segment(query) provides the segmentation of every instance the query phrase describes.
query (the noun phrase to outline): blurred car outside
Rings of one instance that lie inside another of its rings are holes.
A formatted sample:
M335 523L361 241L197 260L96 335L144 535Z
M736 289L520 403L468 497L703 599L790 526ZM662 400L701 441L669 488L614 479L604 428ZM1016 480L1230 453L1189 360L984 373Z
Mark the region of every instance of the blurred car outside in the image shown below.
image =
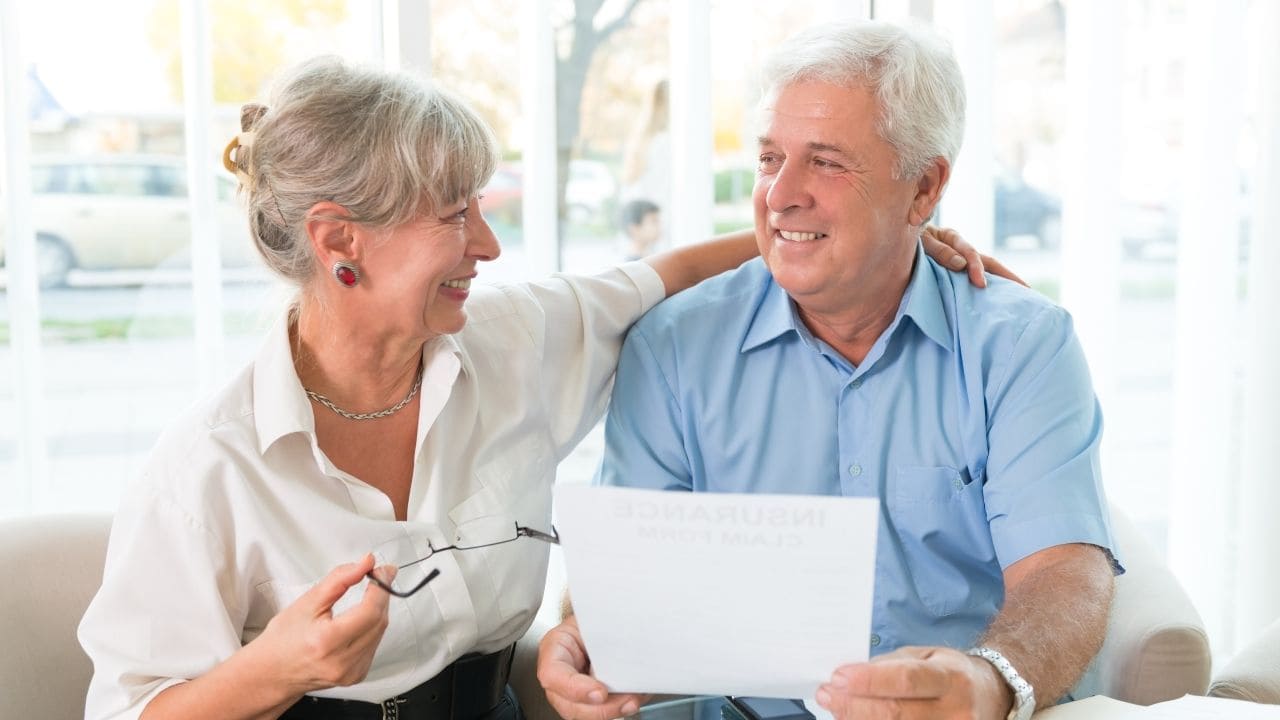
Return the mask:
M40 286L46 288L64 285L71 270L139 270L189 262L191 237L190 210L184 158L176 156L119 154L115 155L49 155L32 157L32 223L35 230L37 263ZM220 172L216 177L215 219L224 267L244 267L256 261L243 208L235 197L235 181ZM5 248L0 238L0 263Z
M566 186L566 200L570 222L579 223L602 219L613 220L609 214L618 190L617 182L608 165L602 161L585 159L570 160L569 177ZM480 192L484 197L481 203L482 212L490 223L506 228L518 228L521 223L523 191L524 182L520 162L500 163L490 181Z
M1001 173L996 176L994 186L994 244L997 249L1005 249L1009 247L1013 238L1026 237L1033 238L1038 249L1054 249L1060 244L1062 229L1062 204L1058 197L1028 184L1019 176L1011 173Z
M569 174L566 190L566 199L570 220L579 223L586 222L604 215L618 193L618 186L612 172L603 161L584 159L575 159L570 161Z

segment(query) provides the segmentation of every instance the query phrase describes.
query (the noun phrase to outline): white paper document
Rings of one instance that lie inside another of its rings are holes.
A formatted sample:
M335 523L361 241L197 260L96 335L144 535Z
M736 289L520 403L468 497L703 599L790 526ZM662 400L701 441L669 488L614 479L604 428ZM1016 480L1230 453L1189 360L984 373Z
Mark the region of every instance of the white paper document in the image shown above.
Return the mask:
M808 698L838 666L868 659L874 577L878 500L859 498L671 492L585 486L558 486L555 490L555 511L573 604L595 675L613 691Z

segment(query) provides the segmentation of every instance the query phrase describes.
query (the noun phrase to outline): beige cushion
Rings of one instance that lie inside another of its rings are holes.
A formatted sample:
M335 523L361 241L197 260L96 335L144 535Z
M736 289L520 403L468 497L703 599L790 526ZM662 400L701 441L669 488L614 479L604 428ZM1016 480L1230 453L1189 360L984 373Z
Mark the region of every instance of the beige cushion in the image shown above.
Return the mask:
M0 576L6 579L0 590L0 637L5 651L0 652L0 718L40 717L55 720L82 718L92 666L76 639L76 628L101 581L111 520L109 515L55 515L0 521ZM510 679L529 720L559 720L550 707L536 677L537 645L549 627L536 623L518 643Z
M1209 694L1218 697L1237 699L1260 703L1280 704L1280 619L1263 631L1261 635L1252 642L1229 662L1215 678Z
M1116 579L1116 592L1103 648L1073 693L1076 698L1099 694L1135 704L1148 705L1188 694L1203 695L1207 689L1211 670L1211 657L1207 635L1202 622L1186 593L1155 550L1124 513L1113 507L1111 511L1113 532L1118 556L1127 571Z
M547 701L545 693L536 676L538 646L542 638L553 626L536 619L533 624L517 644L510 677L510 683L518 698L527 720L561 720L559 716Z
M53 720L83 718L85 698L93 667L76 639L76 629L87 605L100 586L111 519L105 515L58 515L0 521L0 577L5 578L0 590L0 637L5 651L0 652L0 718L49 718Z

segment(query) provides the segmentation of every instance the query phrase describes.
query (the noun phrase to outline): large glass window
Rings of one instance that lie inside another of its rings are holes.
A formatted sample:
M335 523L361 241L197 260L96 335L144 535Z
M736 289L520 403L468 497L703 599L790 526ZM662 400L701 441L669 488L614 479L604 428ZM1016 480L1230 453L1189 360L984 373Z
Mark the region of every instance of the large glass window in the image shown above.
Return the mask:
M1174 561L1204 514L1222 518L1248 504L1234 495L1242 400L1253 392L1242 366L1245 283L1235 264L1244 263L1263 147L1277 129L1250 114L1255 96L1276 79L1262 57L1268 0L1247 0L1249 18L1223 18L1240 4L1150 0L1106 6L1081 0L989 0L971 5L896 0L863 4L823 0L680 3L667 0L541 0L547 13L534 18L527 0L391 3L340 0L123 0L107 4L48 0L13 5L21 24L29 85L30 204L40 311L16 299L7 276L0 292L0 513L111 507L165 425L251 358L265 328L278 319L291 291L265 271L252 246L234 184L215 156L238 128L239 105L263 98L272 76L296 61L322 53L379 63L396 47L417 59L428 44L431 76L466 99L494 127L503 155L481 205L504 246L501 260L481 269L482 281L522 280L553 266L583 272L670 245L673 221L702 222L701 209L677 219L674 175L712 189L707 230L723 231L750 226L758 62L800 27L870 8L891 21L922 14L949 35L965 65L974 128L961 162L991 169L955 177L948 198L991 197L991 231L950 220L1076 316L1108 419L1103 460L1108 493ZM184 88L183 51L192 42L181 13L198 4L208 13L208 88ZM187 169L188 128L210 149L198 169L214 180L211 215L191 202ZM192 212L213 231L221 269L193 270ZM1232 71L1212 70L1239 91L1224 101L1201 75L1225 46L1243 53ZM567 480L589 478L603 445L595 432L561 470ZM556 55L549 75L526 74L534 34ZM524 145L555 105L554 151ZM14 340L17 319L37 327L35 368ZM554 204L558 230L524 228L529 209ZM33 431L23 425L23 393L34 395L46 427ZM212 94L213 110L190 124L184 97ZM1208 247L1231 259L1231 268L1197 276ZM1226 613L1220 596L1201 609L1220 628ZM1220 139L1201 129L1206 110L1226 129ZM15 459L36 447L48 460L20 468ZM673 121L690 87L706 96ZM393 6L422 27L391 27ZM1085 169L1080 160L1105 145L1115 150ZM1206 576L1188 582L1211 589L1229 586ZM1211 436L1214 455L1187 454ZM691 62L672 68L689 46L698 46ZM1092 77L1087 88L1073 81L1072 68ZM1213 479L1197 495L1193 472ZM1215 309L1208 322L1193 323L1208 303ZM1219 339L1197 348L1198 330Z
M502 251L497 261L480 266L478 279L483 282L501 282L527 279L530 265L524 240L523 222L525 174L523 159L523 131L527 113L521 102L520 75L514 71L522 63L520 29L512 19L520 16L521 9L518 0L484 0L473 3L432 3L430 21L431 73L433 80L462 97L493 129L499 146L500 164L483 192L482 212L501 243Z
M183 28L178 0L100 5L57 1L20 7L31 88L31 219L36 231L40 293L43 413L47 421L48 477L25 480L35 484L36 509L111 508L162 429L207 389L196 373L200 363L192 286L191 207L184 146ZM214 114L197 125L208 129L210 146L219 149L237 129L239 104L261 98L270 77L292 62L319 53L339 53L362 59L371 58L368 9L349 10L345 1L294 0L287 2L209 2ZM266 275L250 242L232 178L223 171L215 151L203 166L215 183L214 215L202 221L215 225L222 266L220 365L226 376L250 356L266 323L279 314L278 285Z
M14 393L15 361L10 340L12 317L6 281L0 288L0 518L25 511L16 500L25 486L25 478L20 477L17 471L18 435L18 416L17 399Z

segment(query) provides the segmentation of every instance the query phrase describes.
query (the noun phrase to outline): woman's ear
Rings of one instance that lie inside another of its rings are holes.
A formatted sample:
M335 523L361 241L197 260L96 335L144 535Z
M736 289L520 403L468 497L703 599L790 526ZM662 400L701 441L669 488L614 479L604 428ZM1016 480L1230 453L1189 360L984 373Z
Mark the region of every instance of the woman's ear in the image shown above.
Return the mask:
M911 226L923 226L931 216L949 179L950 165L944 157L935 157L926 167L917 182L916 188L917 192L911 204L908 221Z
M339 261L359 263L359 245L355 241L355 223L350 220L350 213L344 207L330 201L321 201L312 206L308 211L303 224L316 256L322 267L328 267Z

